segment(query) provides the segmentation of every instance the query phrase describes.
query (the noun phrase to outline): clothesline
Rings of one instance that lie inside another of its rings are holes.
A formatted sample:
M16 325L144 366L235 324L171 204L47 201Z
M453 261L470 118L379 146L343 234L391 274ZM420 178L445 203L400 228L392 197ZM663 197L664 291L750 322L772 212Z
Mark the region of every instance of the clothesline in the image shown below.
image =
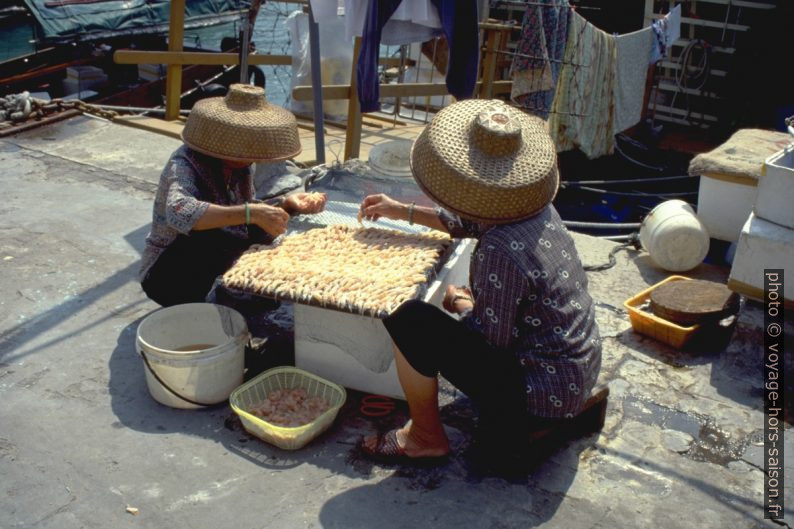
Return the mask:
M513 7L539 6L544 7L563 7L568 5L573 2L558 1L553 3L549 2L528 2L513 0L494 0L491 4L492 8L499 5L505 5ZM600 11L601 7L571 5L570 7L580 10L587 10Z
M504 55L533 59L538 61L551 62L563 64L568 64L588 69L589 65L580 64L571 62L567 62L562 59L557 59L553 58L534 55L525 54L513 51L507 50L495 50L493 53Z
M585 117L589 114L580 114L571 112L563 111L555 111L556 114L561 114L566 115L572 117ZM527 110L543 110L545 109L521 106L511 102L506 102L516 108Z

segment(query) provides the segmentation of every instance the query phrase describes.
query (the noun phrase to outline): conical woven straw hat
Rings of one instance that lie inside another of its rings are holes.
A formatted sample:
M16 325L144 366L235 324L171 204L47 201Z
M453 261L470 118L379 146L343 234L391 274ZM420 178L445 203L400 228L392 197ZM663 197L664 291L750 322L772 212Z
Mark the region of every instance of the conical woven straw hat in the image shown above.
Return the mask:
M252 163L256 162L284 160L299 155L301 148L295 115L282 108L268 103L263 88L244 84L232 84L226 96L203 99L197 102L192 109L182 132L182 139L190 148L211 156L227 160Z
M559 184L555 146L542 119L523 113L498 100L483 100L471 99L455 103L441 110L431 121L414 143L410 159L412 172L420 187L439 204L466 218L493 224L513 222L535 215L553 200Z

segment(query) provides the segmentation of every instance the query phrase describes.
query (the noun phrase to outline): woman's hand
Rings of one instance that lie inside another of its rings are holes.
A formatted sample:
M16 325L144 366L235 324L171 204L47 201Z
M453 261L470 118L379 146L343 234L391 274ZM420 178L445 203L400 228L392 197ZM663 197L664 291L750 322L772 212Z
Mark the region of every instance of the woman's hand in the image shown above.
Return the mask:
M468 287L457 287L453 285L448 285L446 291L444 299L442 303L443 308L449 312L455 314L460 314L474 307L473 297L471 292Z
M287 212L301 214L314 214L323 211L327 200L325 193L313 192L310 193L302 192L289 195L284 201L283 206Z
M249 206L251 223L256 225L275 238L286 231L289 215L284 209L261 203L251 203Z
M359 211L359 222L362 217L372 221L376 221L381 217L397 220L406 220L407 205L397 201L384 194L368 195L362 202Z

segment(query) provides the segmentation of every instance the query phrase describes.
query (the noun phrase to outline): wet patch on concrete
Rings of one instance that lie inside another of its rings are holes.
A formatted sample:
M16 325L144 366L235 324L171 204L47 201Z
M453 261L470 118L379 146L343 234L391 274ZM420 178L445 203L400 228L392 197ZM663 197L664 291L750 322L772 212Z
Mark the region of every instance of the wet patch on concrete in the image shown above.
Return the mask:
M673 443L672 450L694 461L707 462L725 466L732 462L741 460L746 449L762 433L759 431L734 439L730 433L717 425L713 418L704 415L689 413L659 405L649 400L632 395L627 395L622 399L624 419L631 419L649 425L659 426L665 430L676 431L691 437L692 441L688 445Z

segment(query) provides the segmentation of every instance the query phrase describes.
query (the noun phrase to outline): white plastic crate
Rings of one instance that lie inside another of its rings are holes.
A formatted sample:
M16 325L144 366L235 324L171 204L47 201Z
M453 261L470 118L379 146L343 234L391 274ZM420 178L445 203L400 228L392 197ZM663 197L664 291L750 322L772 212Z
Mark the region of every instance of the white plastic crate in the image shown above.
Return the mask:
M794 304L794 283L791 279L794 275L794 230L768 221L751 214L747 220L741 232L728 283L730 289L741 294L762 301L764 294L764 269L783 269L786 279L783 295L787 306Z
M754 213L759 217L790 228L794 228L794 150L789 151L783 150L768 158L764 164L763 175L759 182Z
M751 175L742 177L736 176L711 174L707 173L701 175L699 187L697 215L706 228L710 237L729 242L737 242L743 226L752 211L757 191L757 179Z

